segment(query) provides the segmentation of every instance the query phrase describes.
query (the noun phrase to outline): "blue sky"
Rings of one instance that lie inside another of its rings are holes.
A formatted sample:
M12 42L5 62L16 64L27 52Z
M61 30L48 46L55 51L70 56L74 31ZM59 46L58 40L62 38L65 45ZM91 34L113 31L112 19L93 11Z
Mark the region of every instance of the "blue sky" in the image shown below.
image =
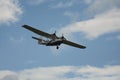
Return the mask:
M112 80L120 80L120 23L119 25L120 17L120 0L0 0L0 80L18 80L22 79L23 80L46 80L50 79L55 80L81 80L79 79L86 80L107 80L105 79ZM27 24L36 28L44 31L49 33L53 33L57 30L57 35L61 36L63 33L66 38L70 40L86 46L88 47L85 49L79 49L69 46L65 45L61 45L59 50L56 50L56 47L49 47L38 45L36 41L31 38L33 36L39 37L39 35L33 33L21 27L23 24Z

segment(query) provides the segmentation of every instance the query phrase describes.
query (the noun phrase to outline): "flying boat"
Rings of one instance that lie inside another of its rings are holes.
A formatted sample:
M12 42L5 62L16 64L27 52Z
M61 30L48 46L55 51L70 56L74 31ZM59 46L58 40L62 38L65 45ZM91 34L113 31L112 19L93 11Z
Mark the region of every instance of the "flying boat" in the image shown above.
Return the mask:
M33 37L31 37L39 42L37 43L41 45L52 46L56 46L56 49L59 49L59 47L61 44L65 44L71 46L82 49L85 49L87 47L82 45L81 45L68 40L62 35L63 36L59 37L56 35L56 30L55 33L51 34L48 33L38 29L32 27L28 25L24 25L21 27L25 27L24 28L29 30L37 34L46 38L48 38L46 40L41 38Z

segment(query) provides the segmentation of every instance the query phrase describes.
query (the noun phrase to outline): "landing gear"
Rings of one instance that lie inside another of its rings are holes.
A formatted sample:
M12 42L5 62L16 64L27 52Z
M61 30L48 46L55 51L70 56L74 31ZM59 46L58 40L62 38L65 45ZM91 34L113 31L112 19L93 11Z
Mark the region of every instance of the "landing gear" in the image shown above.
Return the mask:
M56 49L59 49L59 46L57 46Z

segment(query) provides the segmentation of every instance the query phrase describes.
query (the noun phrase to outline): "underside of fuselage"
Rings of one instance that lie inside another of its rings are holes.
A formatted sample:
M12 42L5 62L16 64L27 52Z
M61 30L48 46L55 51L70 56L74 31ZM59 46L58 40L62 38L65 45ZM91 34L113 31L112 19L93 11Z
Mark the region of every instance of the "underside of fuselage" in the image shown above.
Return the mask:
M31 38L38 40L38 42L40 45L53 46L60 46L58 45L62 44L63 40L62 42L62 39L58 39L50 40L44 40L39 38L33 37Z
M46 46L60 46L58 45L62 44L62 40L59 40L55 41L51 41L46 44Z
M56 49L59 49L59 46L64 42L61 40L50 40L52 41L42 43L42 45L51 46L56 46Z

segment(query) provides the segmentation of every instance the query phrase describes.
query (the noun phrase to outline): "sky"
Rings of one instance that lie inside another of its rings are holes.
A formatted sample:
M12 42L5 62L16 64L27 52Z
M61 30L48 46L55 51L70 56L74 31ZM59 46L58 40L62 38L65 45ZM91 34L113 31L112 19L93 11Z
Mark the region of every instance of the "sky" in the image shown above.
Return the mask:
M120 80L120 21L120 0L0 0L0 80ZM26 24L41 30L52 34L56 31L58 36L62 36L62 34L69 40L86 46L86 49L80 49L66 45L62 44L58 50L56 50L56 47L48 47L42 45L38 45L37 41L30 38L33 36L38 37L42 37L30 31L23 28L22 25Z

